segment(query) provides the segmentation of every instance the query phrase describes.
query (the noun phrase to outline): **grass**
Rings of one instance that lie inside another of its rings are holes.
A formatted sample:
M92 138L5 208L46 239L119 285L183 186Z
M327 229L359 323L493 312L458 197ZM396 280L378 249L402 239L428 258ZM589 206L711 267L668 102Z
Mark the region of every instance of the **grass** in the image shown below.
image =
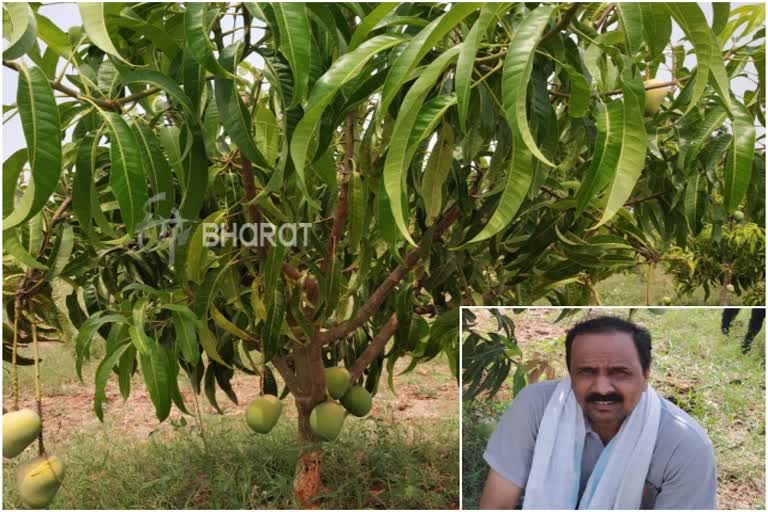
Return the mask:
M295 408L287 402L280 422L269 435L252 434L244 425L240 414L203 414L208 451L204 448L193 418L178 416L167 421L147 437L138 434L107 413L104 424L96 429L78 421L86 413L92 421L91 394L74 374L74 359L69 348L59 344L46 344L40 372L44 396L84 405L82 412L67 413L67 423L74 423L73 434L46 436L46 450L62 457L66 464L66 478L50 509L175 509L179 508L242 509L299 508L292 495L294 467L298 455ZM375 419L348 417L339 440L325 444L320 508L456 509L459 503L459 423L454 410L444 418L412 416L404 420L397 406L409 389L425 399L438 396L433 386L456 390L455 379L451 376L446 358L442 355L409 373L394 377L396 396L388 387L384 375L377 398L379 411ZM15 469L37 453L34 446L15 459L3 461L3 477L6 483L2 497L5 510L20 507L15 488ZM19 368L20 391L25 399L33 397L33 368ZM84 383L91 387L99 356L84 365ZM9 365L5 365L5 406L9 405L10 386ZM134 376L134 390L144 390L141 375ZM55 418L51 424L55 432L61 418ZM443 390L443 404L452 392Z
M283 421L268 435L251 434L241 427L241 418L220 418L208 424L207 437L209 451L205 451L198 435L188 426L180 426L174 432L159 439L150 436L150 441L78 434L61 446L51 446L48 451L61 455L67 462L66 480L50 508L63 509L172 509L189 508L234 509L300 508L292 496L293 469L298 452L293 425ZM445 509L458 507L458 468L444 461L458 460L458 423L454 418L417 433L405 434L401 428L378 425L371 421L348 421L340 440L326 444L323 468L324 491L321 497L321 508ZM13 482L15 467L35 454L29 450L18 458L4 463L3 474L5 482ZM14 509L20 506L14 485L7 485L3 494L4 509Z
M740 351L741 338L745 333L749 316L743 311L732 324L730 337L720 334L720 309L670 309L659 315L640 310L633 318L651 330L653 337L653 359L650 382L662 396L675 401L677 405L693 416L707 431L714 447L718 474L718 504L721 509L765 509L765 330L760 331L749 354L743 356ZM487 466L481 457L487 441L478 429L479 421L484 418L498 419L511 401L510 386L506 386L491 400L480 399L463 403L463 504L465 509L476 509L487 473ZM565 374L563 338L537 341L523 347L524 352L531 351L550 355L558 377ZM627 309L607 312L626 316ZM516 322L522 322L521 316L515 315ZM553 309L552 321L558 313ZM584 317L582 312L576 318Z
M644 272L636 271L629 271L625 273L613 275L597 284L596 288L603 304L610 305L618 304L630 306L634 305L639 306L646 304L646 295L647 279ZM671 275L664 273L662 268L657 268L654 273L651 287L650 300L650 305L663 305L662 299L666 296L672 298L672 305L719 305L719 289L710 290L710 296L705 300L704 288L698 288L693 294L681 296L676 294L674 287L674 281ZM729 302L733 305L739 305L743 303L738 296L730 293Z

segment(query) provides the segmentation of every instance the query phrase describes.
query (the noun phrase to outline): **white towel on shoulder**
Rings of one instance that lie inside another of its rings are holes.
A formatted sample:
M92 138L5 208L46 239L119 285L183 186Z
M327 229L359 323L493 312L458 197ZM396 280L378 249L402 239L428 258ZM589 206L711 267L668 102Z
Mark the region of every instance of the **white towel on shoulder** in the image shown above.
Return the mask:
M587 483L580 503L578 498L582 453L585 436L585 426L583 413L573 394L570 377L560 381L548 403L538 431L531 470L528 477L523 505L523 509L575 509L578 503L580 509L610 509L635 510L640 508L643 488L657 437L661 410L661 400L653 388L649 385L630 415L626 418L618 432L603 450Z

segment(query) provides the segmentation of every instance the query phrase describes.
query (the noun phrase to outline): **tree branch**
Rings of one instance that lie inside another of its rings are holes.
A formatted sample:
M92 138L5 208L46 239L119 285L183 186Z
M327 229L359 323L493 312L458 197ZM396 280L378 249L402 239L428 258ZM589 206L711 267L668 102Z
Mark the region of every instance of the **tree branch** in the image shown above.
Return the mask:
M50 81L49 79L49 83L52 88L61 92L71 97L82 100L86 100L96 104L97 105L102 108L110 110L118 110L121 108L112 101L103 100L80 94L79 92L64 85L58 82ZM18 72L20 69L19 65L14 62L4 60L3 65Z
M355 114L351 112L346 116L345 137L345 154L342 163L342 182L338 200L335 208L332 227L327 244L326 255L320 266L321 272L326 273L329 271L330 263L336 258L336 249L339 241L343 235L346 224L348 213L348 192L349 182L352 172L352 164L354 156L354 140Z
M349 371L351 376L351 381L354 382L362 375L364 370L369 366L385 347L390 338L394 335L398 327L397 315L394 312L389 319L374 337L364 351L353 364Z
M408 272L416 266L422 256L423 243L408 252L403 264L398 265L369 297L353 318L318 334L317 338L322 345L327 344L344 337L370 319L399 282L403 279ZM437 241L458 218L461 212L457 204L437 223L433 236L433 241Z

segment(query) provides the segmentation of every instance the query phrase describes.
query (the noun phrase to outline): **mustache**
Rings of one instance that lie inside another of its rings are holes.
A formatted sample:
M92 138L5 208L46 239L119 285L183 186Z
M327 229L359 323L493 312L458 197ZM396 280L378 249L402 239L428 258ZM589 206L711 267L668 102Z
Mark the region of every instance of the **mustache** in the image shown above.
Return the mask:
M587 402L592 403L598 401L608 401L623 402L623 397L616 393L604 395L595 393L592 393L586 397Z

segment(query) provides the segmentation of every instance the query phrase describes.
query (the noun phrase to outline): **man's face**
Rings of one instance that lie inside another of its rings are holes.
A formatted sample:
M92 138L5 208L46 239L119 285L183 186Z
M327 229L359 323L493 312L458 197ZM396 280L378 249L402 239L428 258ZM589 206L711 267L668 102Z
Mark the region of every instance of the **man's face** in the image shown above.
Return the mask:
M593 425L598 424L617 426L629 415L640 399L647 386L648 373L644 374L637 350L630 334L622 332L592 333L580 335L574 338L571 349L570 371L573 390L577 401Z

